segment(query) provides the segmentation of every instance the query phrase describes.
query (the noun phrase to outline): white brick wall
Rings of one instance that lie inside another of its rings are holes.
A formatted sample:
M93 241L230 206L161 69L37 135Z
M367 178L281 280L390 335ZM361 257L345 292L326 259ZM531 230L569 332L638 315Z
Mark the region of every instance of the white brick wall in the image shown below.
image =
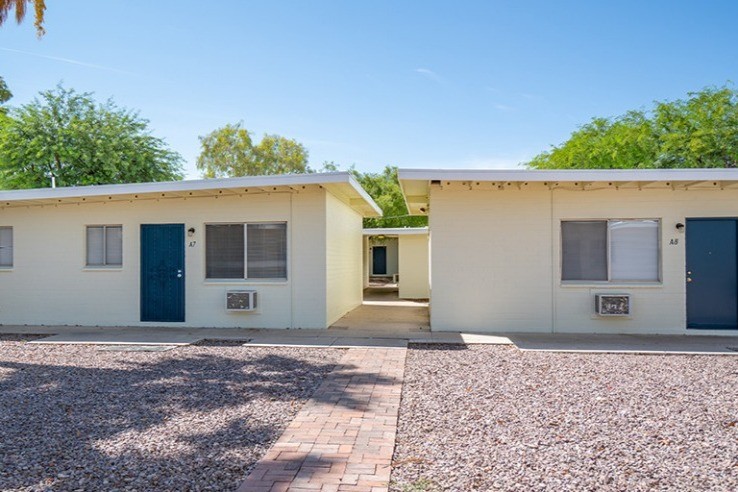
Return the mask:
M519 188L475 190L454 183L441 187L434 185L431 191L430 220L432 244L432 267L431 322L433 330L500 332L504 331L630 333L696 333L686 329L685 250L685 234L676 231L675 225L689 217L738 217L738 190L682 190L660 189L550 190L542 184L532 183ZM622 284L600 285L562 285L560 278L560 221L566 219L605 219L609 218L657 218L662 220L662 283L647 285ZM602 291L631 293L633 300L633 316L626 319L604 319L593 316L593 293ZM677 245L669 245L672 238L679 240ZM700 329L699 334L711 334Z
M185 237L187 243L194 240L195 246L186 248L186 322L169 324L173 326L200 327L326 328L326 201L339 203L332 208L353 211L322 189L316 188L296 193L270 193L233 196L152 200L57 206L10 207L0 210L0 225L14 227L14 268L0 273L0 324L95 325L106 326L147 325L139 322L139 231L141 223L182 223L197 230L193 238ZM205 281L205 222L247 222L252 221L288 221L288 281ZM85 228L86 224L123 224L123 268L116 270L85 270ZM224 292L235 288L253 288L259 291L260 310L257 314L227 313L224 308ZM358 231L346 232L356 235L357 261L360 265L361 221L358 217ZM361 272L359 267L354 278L360 292Z
M332 324L345 314L360 305L362 301L363 273L363 264L362 260L363 250L362 217L353 210L331 195L327 193L326 208L326 229L327 275L326 279L327 291L326 304L328 325Z
M425 234L418 235L403 235L398 237L399 248L399 297L406 299L423 299L429 297L429 237Z

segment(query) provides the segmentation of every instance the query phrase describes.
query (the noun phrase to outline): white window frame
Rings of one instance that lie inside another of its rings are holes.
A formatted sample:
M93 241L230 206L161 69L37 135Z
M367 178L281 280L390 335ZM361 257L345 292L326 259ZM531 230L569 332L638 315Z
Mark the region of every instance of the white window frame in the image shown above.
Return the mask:
M660 285L663 283L662 244L662 220L658 218L578 218L576 219L561 219L559 225L559 280L562 285L626 285L630 284L645 285ZM624 222L631 221L654 221L658 223L657 242L657 247L658 251L657 264L658 271L656 280L612 280L611 236L610 223L620 221ZM562 229L563 222L604 222L607 224L606 235L607 280L563 280L564 241Z
M15 256L14 251L15 235L13 226L0 226L0 229L5 229L10 230L11 238L11 256L9 265L0 265L0 270L12 270L14 267Z
M205 223L205 229L209 226L243 225L244 255L244 278L214 278L207 277L207 251L208 245L206 239L203 250L204 258L204 263L203 261L205 281L210 282L238 282L242 281L263 282L283 282L288 281L290 273L289 269L290 265L290 249L289 226L287 221L251 221L247 222L211 222ZM248 275L248 225L254 225L259 224L273 225L284 224L286 237L285 272L285 277L263 278L250 278Z
M123 239L123 224L90 224L85 226L85 257L84 259L85 269L93 270L98 269L108 270L113 269L123 269L123 263L124 250ZM90 228L102 228L103 230L102 238L103 244L103 256L102 254L103 264L89 264L88 237ZM121 228L121 262L118 264L107 264L107 228L115 228Z

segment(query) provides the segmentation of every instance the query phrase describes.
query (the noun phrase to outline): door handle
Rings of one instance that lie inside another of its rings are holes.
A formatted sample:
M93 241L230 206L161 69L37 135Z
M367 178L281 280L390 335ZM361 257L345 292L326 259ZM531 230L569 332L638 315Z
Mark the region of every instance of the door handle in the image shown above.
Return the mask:
M691 277L687 277L686 280L688 283L692 282L692 278Z
M177 278L182 278L183 274L182 270L180 269L178 270L177 271Z

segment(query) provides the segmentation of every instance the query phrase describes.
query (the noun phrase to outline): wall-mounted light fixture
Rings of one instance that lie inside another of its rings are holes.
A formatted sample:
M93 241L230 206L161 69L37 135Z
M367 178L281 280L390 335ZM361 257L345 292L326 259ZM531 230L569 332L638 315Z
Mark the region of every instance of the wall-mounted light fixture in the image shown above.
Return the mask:
M195 232L195 228L194 227L190 227L187 232L188 232L188 236L190 237L194 236Z
M676 224L676 230L680 232L683 232L685 228L685 224L680 222Z

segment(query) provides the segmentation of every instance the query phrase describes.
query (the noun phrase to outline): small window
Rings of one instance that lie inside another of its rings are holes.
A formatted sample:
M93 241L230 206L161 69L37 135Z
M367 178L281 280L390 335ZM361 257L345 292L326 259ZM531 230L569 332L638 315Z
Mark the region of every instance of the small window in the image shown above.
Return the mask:
M87 226L87 266L92 267L122 266L122 226L116 225L107 225L103 226Z
M287 223L252 223L250 224L206 224L206 279L287 279Z
M656 220L602 220L598 221L562 221L562 281L591 281L648 282L656 282L660 280L660 244L659 240L660 222Z
M13 265L13 227L0 227L0 268L11 268Z

